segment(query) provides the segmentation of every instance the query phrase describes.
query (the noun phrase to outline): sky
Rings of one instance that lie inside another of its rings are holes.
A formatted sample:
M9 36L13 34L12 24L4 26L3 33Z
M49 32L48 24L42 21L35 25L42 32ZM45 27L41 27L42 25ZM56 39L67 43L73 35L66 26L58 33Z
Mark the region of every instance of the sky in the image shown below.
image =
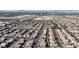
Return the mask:
M79 10L78 5L79 7L79 1L77 0L0 0L0 10Z

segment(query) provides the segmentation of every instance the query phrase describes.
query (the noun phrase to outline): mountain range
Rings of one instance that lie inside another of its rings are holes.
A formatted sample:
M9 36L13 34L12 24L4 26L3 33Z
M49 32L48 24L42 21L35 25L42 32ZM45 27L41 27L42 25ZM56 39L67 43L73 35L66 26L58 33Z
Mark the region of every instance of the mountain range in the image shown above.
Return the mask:
M29 14L34 14L32 13L37 14L41 13L48 14L79 14L79 10L0 10L0 14L12 13L13 14L19 13L26 14L26 13Z

